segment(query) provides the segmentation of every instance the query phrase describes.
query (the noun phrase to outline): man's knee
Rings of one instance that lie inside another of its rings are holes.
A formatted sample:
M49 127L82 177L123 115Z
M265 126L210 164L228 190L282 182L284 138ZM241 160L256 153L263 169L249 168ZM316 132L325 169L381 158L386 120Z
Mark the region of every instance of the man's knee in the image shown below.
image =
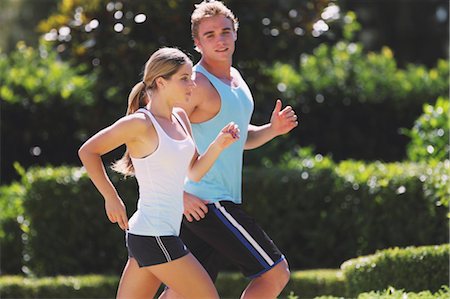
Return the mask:
M283 260L270 270L265 273L260 277L265 280L270 280L271 284L275 284L280 290L284 288L287 284L289 281L290 277L290 273L289 266L286 260L284 258Z
M284 259L273 269L277 268L278 272L277 274L279 277L278 281L280 285L283 289L286 286L290 279L290 273L289 266L286 259Z

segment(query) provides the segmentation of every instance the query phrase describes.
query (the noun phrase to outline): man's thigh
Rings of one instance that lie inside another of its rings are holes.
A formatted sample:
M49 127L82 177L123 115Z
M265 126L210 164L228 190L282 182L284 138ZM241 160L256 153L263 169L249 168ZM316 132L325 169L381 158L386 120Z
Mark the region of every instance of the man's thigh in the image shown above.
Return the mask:
M242 271L244 275L251 278L259 275L271 269L285 257L282 254L265 232L258 226L254 219L246 214L241 208L241 206L228 201L224 201L208 205L208 212L203 220L190 222L184 220L183 222L181 238L189 249L205 267L213 279L217 276L219 265L221 255L227 258Z

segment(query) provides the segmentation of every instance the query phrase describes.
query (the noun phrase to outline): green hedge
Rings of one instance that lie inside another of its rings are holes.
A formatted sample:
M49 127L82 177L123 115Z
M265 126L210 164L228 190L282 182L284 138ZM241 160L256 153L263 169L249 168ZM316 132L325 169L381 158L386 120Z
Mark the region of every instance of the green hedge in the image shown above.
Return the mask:
M440 244L448 241L448 205L449 191L448 184L449 162L431 164L405 163L385 164L381 163L365 164L361 162L349 161L336 164L325 156L310 157L290 157L283 167L272 167L244 170L244 207L268 233L286 255L292 269L337 268L343 262L353 257L372 253L377 250L397 246L404 247L414 245ZM105 214L103 200L82 169L66 167L30 168L23 176L20 192L6 192L1 194L0 201L2 206L15 201L23 205L15 210L18 214L0 215L0 222L4 234L0 238L2 245L2 273L9 273L9 269L18 267L9 264L21 259L23 272L41 276L47 275L100 273L111 274L120 273L126 260L126 251L123 231L109 222ZM125 202L129 216L135 211L137 185L133 179L124 180L115 174L112 178Z
M0 276L0 293L3 298L113 298L116 293L119 280L118 276L85 275L83 276L65 276L34 278L26 278L19 276ZM330 295L341 296L344 294L345 286L342 274L339 270L316 270L312 271L302 271L294 272L288 285L279 298L288 297L291 292L296 294L303 298L310 298L321 295ZM238 298L248 283L248 280L240 274L234 273L221 273L218 278L216 285L221 298Z
M3 298L91 298L111 298L115 297L118 285L119 277L115 276L89 275L83 276L64 276L33 278L27 278L20 276L0 276L0 293Z
M446 245L387 249L380 251L372 255L361 257L347 261L341 266L342 270L326 269L299 271L293 271L289 282L279 298L312 298L316 296L328 296L323 298L347 297L370 298L401 298L407 292L421 292L417 294L412 294L413 298L446 298L449 292L447 285L449 277L449 264L450 244ZM112 298L116 293L119 275L109 275L59 276L54 277L28 278L17 276L0 276L0 294L4 298ZM221 273L216 283L218 291L222 298L237 298L250 281L238 273Z
M397 290L391 287L382 291L377 291L367 292L359 294L356 298L359 299L446 299L450 298L450 291L448 287L444 287L436 292L427 291L415 292L409 292L402 290ZM314 299L342 299L342 297L328 296L319 296Z
M449 267L450 245L446 244L439 246L429 246L405 248L406 249L395 248L383 250L372 255L359 257L345 262L341 267L346 280L348 295L353 297L365 291L380 291L392 287L415 292L428 290L434 292L439 290L443 286L448 285L449 279Z
M286 255L293 268L336 268L344 261L357 256L369 254L381 249L398 246L403 247L417 245L441 244L448 241L448 200L450 196L448 181L450 162L434 163L366 163L355 161L345 161L337 164L328 158L317 155L311 158L309 154L302 157L288 157L284 168L268 167L264 169L246 169L244 176L244 207L253 215Z

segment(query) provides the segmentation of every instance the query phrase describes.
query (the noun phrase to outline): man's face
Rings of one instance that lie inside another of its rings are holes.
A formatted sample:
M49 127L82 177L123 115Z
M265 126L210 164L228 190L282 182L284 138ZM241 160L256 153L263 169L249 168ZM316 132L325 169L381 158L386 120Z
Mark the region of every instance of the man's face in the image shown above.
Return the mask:
M216 15L216 16L205 18L199 23L198 35L194 40L195 44L200 50L203 57L207 57L216 60L231 60L235 47L235 42L237 38L237 34L234 30L233 24L231 20L222 15Z

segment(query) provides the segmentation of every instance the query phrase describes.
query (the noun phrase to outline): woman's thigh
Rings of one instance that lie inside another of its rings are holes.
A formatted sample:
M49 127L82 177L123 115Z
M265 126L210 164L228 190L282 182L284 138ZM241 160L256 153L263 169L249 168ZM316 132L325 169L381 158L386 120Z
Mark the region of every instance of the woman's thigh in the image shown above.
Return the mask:
M167 263L157 265L148 267L149 271L168 287L184 298L218 298L217 292L211 279L206 271L190 252L189 254Z
M118 299L130 299L128 298L144 299L153 298L157 291L161 283L161 281L146 267L140 268L137 262L134 258L129 258L121 277L118 289L117 296Z

